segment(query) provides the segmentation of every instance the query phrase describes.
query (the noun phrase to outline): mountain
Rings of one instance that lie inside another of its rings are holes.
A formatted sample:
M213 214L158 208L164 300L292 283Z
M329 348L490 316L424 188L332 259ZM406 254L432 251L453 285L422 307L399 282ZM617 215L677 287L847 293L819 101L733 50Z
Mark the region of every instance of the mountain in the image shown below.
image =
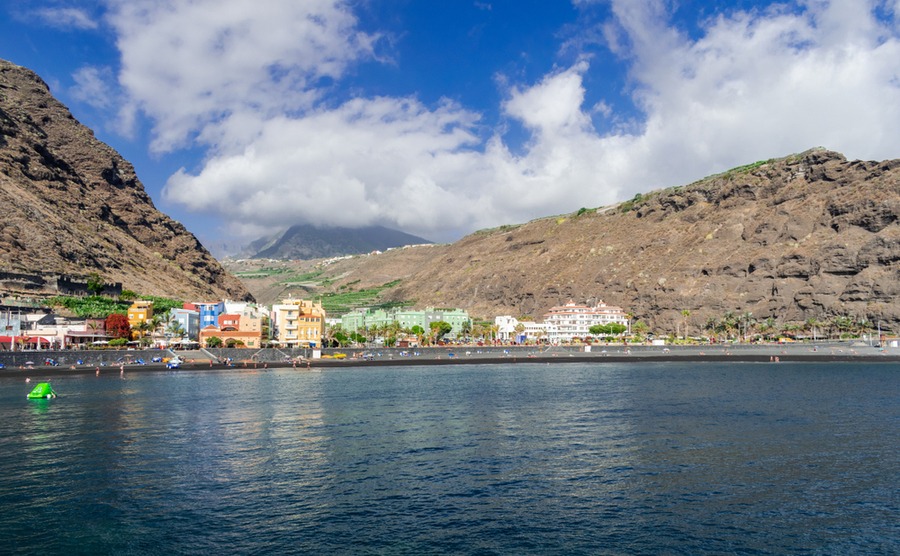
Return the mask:
M699 333L709 319L720 319L728 313L751 313L756 320L771 318L782 324L847 317L898 331L900 319L900 161L847 161L842 154L815 148L801 154L750 164L686 185L639 195L625 203L476 232L453 244L401 250L317 266L316 284L301 284L308 294L332 294L376 288L379 295L368 304L407 302L418 306L461 307L484 319L503 314L541 318L550 307L572 300L581 302L601 300L622 307L658 331ZM243 279L251 291L286 291L299 286L283 273Z
M360 228L317 228L310 225L296 225L291 227L282 234L267 238L261 238L250 244L249 249L253 253L250 258L283 259L313 259L365 253L410 245L431 243L429 241L413 235L379 226L372 226Z
M197 300L224 298L251 299L249 291L223 268L184 226L158 211L135 174L134 167L111 148L94 137L93 132L78 122L64 105L54 99L45 83L31 71L0 59L0 200L4 214L0 226L0 271L8 275L65 275L79 278L96 272L105 282L120 282L124 288L143 294Z

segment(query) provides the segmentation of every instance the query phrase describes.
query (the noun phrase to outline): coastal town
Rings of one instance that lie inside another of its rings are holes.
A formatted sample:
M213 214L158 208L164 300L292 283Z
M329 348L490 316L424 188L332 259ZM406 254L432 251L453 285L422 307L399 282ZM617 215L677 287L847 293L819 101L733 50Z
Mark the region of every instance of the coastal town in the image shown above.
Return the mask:
M592 344L647 345L700 345L720 343L793 343L799 340L853 339L879 347L898 347L897 338L877 325L874 331L856 328L839 320L831 324L812 320L803 326L778 328L772 323L730 315L689 336L685 310L685 324L681 335L654 335L641 320L636 320L626 309L603 302L578 303L573 300L549 309L540 320L498 314L491 320L474 320L464 308L357 308L341 315L329 316L320 301L313 299L287 298L270 306L229 300L178 302L173 300L133 299L125 311L83 318L69 314L49 301L24 300L17 298L0 298L0 352L42 350L166 349L173 350L223 348L257 350L268 348L287 350L305 349L320 357L324 348L414 348L451 345L501 346L588 346Z
M496 316L492 323L476 323L464 309L428 308L422 310L404 309L357 309L340 316L329 317L320 302L310 299L289 298L268 307L252 303L227 300L185 302L181 306L159 310L152 300L138 299L132 301L125 314L112 313L104 318L81 318L62 315L51 307L33 303L17 304L15 300L3 299L0 325L6 334L0 336L0 350L49 349L58 350L132 346L166 348L215 348L219 347L259 349L264 347L307 348L340 347L355 344L375 344L387 347L416 347L447 342L470 342L514 344L566 344L600 338L624 338L630 331L629 317L622 308L599 302L592 306L571 302L550 309L541 321L521 320L509 315Z

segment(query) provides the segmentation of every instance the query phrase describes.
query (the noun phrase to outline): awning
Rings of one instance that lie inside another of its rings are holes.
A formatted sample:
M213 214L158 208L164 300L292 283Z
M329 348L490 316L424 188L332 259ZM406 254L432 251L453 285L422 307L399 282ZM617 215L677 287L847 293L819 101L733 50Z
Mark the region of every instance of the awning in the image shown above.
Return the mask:
M0 343L8 343L12 342L30 344L35 344L50 345L51 341L46 338L38 336L0 336Z

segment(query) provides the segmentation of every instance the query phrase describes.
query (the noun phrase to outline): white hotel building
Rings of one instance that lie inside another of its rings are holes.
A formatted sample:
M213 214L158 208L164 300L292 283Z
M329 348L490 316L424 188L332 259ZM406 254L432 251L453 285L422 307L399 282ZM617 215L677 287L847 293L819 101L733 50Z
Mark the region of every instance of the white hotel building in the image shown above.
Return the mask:
M499 339L503 341L548 341L552 344L571 342L573 338L583 338L590 335L590 326L616 323L628 326L627 316L622 308L605 304L601 301L595 306L577 305L570 300L566 305L554 307L544 316L544 322L520 321L511 316L499 316L495 318ZM524 329L520 332L515 329L521 323Z
M551 344L570 342L574 338L583 338L591 335L589 330L591 326L616 323L628 326L628 320L622 308L605 304L601 301L593 307L585 305L578 305L570 300L567 304L551 308L549 312L544 315L544 323L546 327L547 338Z

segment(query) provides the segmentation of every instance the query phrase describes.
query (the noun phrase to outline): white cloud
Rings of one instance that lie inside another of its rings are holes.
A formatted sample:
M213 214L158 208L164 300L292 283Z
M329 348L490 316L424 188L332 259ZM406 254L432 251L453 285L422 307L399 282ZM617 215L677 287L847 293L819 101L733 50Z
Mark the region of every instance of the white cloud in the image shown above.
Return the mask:
M338 1L245 3L204 0L191 3L119 0L110 19L118 33L124 64L119 80L132 96L122 115L147 114L154 123L154 150L169 151L195 140L210 147L202 169L184 169L171 177L164 192L166 199L194 210L221 214L234 227L257 231L260 226L282 227L299 222L350 225L384 223L439 240L483 227L606 204L650 189L685 183L728 167L821 145L861 158L894 158L900 139L900 55L896 21L880 21L873 16L874 2L809 0L797 5L723 14L703 22L698 39L678 29L662 1L612 0L614 19L584 32L603 37L628 68L632 97L642 113L641 126L599 134L592 125L591 115L614 122L632 119L607 98L585 106L585 77L592 69L586 60L550 73L536 83L516 86L500 82L508 97L498 109L530 133L524 148L513 154L499 129L483 138L481 115L450 101L431 107L409 98L361 97L335 105L327 94L353 64L373 57L373 36L361 34L347 4Z
M55 27L68 30L74 29L83 30L93 30L99 27L98 23L92 19L90 15L83 10L75 8L45 8L34 11L35 15L46 24Z
M542 82L525 90L515 89L511 97L505 104L505 111L511 116L519 120L529 128L543 134L562 134L582 132L590 126L590 122L581 111L581 106L584 96L581 75L588 67L587 62L581 62L569 71L545 77Z
M900 121L900 43L887 27L881 26L869 10L861 10L858 2L810 2L805 12L776 11L752 14L740 12L710 21L702 37L694 42L673 31L658 12L636 13L632 2L615 2L619 20L637 55L631 73L637 84L636 97L648 116L634 160L657 164L662 182L672 184L671 176L682 181L698 176L698 172L720 169L760 158L787 154L819 145L838 150L852 157L889 158L897 156L898 125Z
M133 108L143 112L155 121L152 150L163 153L182 146L195 133L214 148L219 140L230 141L216 126L230 115L247 111L263 117L310 108L321 95L320 80L339 78L352 61L370 55L375 38L355 30L356 19L344 3L336 0L270 0L258 2L208 0L161 2L154 0L113 0L109 20L117 32L122 59L120 83L131 92Z
M496 136L482 151L474 129L478 116L449 102L431 111L413 99L356 99L332 110L317 111L300 118L275 118L265 121L257 138L241 152L214 157L197 176L181 171L170 179L165 191L166 198L198 211L211 209L231 216L232 220L244 221L264 215L273 225L284 226L301 221L322 225L359 225L380 222L433 237L530 218L536 211L565 211L573 202L596 206L614 200L616 189L603 186L601 159L595 156L603 141L591 134L586 116L578 110L583 100L581 74L588 66L581 64L549 77L533 88L513 91L506 105L507 113L536 130L525 156L514 157Z
M114 81L111 69L90 66L86 66L77 70L73 75L75 85L71 90L72 97L97 109L109 109L115 105L114 97L109 88L109 83Z

